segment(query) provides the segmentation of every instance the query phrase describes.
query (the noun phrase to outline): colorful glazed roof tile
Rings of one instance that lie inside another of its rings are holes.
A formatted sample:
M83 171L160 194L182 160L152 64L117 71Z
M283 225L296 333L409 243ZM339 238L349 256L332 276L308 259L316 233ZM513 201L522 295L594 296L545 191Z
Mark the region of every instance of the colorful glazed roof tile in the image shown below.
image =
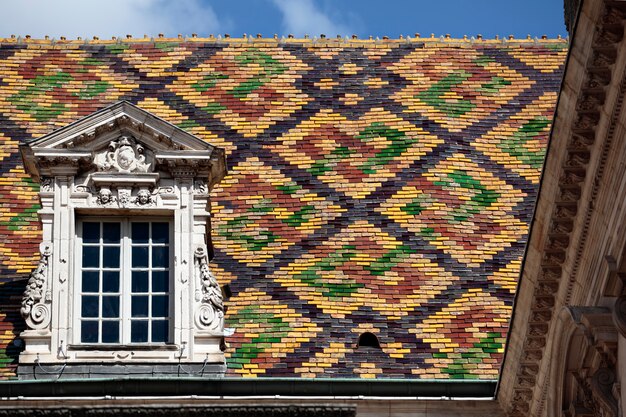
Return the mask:
M227 151L230 173L213 193L212 238L215 254L212 266L218 278L232 289L226 324L235 331L227 340L228 373L233 376L404 378L497 378L503 347L567 47L565 41L394 41L228 40L204 39L113 42L26 42L0 39L0 241L0 332L0 377L13 377L18 350L13 341L23 327L17 308L27 273L35 266L39 240L37 185L24 174L17 147L20 142L45 134L119 100L128 100ZM356 347L358 336L367 331L377 336L382 349Z

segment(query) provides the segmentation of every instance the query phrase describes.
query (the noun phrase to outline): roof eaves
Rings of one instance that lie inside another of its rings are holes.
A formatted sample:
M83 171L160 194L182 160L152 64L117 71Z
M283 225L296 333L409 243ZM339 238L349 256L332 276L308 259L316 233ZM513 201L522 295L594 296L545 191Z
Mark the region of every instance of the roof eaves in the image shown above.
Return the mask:
M128 397L197 395L204 396L286 396L311 397L327 396L340 397L362 396L373 397L433 398L460 399L494 399L496 380L421 380L389 379L371 380L318 378L314 379L296 378L170 378L126 378L39 380L17 381L0 381L0 397L6 398L29 397L82 397L105 396Z

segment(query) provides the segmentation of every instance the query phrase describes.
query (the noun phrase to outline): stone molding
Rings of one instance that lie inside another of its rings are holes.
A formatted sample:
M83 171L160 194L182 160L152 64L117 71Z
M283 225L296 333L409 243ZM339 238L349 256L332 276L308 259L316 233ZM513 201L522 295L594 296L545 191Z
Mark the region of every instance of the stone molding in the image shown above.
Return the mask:
M561 285L570 285L576 271L571 272L568 279L563 278L565 264L568 260L568 253L575 258L581 253L570 253L576 250L581 251L584 246L592 208L580 205L585 187L589 185L589 166L597 147L596 129L601 120L608 87L612 80L612 66L616 61L618 44L623 38L626 4L606 1L593 38L589 58L584 69L585 79L575 105L576 112L569 127L560 126L561 130L568 129L571 133L565 147L566 153L560 169L556 195L552 204L552 212L549 217L547 235L543 237L542 260L533 290L532 301L529 313L520 310L517 314L527 314L528 319L523 331L522 339L524 340L511 389L511 399L507 411L509 416L523 416L536 415L537 409L532 409L531 405L541 403L537 399L542 390L538 385L542 360L544 356L556 303L556 296ZM621 108L624 92L621 86L616 108ZM582 217L586 230L575 231L575 225L580 223ZM574 232L581 233L576 245L571 244ZM608 146L612 138L609 130L604 147ZM609 111L613 119L609 122L614 124L618 114ZM598 170L602 174L603 159Z

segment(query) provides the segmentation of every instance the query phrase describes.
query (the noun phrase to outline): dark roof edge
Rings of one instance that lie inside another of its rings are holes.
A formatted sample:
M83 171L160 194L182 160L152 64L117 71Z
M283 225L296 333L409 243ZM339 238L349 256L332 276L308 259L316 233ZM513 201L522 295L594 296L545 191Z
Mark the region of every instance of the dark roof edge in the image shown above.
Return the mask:
M0 381L0 397L8 398L25 397L83 397L106 396L135 397L196 395L201 396L294 396L301 397L334 396L403 397L464 398L493 399L497 380L416 380L394 379L368 380L342 379L249 378L125 378L123 379L81 379L10 381Z

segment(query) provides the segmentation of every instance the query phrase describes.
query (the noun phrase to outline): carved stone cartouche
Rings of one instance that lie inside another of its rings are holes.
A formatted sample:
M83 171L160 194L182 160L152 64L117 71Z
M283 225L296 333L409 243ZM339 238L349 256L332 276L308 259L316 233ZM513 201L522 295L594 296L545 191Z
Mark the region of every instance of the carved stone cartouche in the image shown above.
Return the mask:
M130 172L148 172L152 167L152 161L147 157L147 153L142 145L137 143L134 137L125 135L118 138L118 139L109 143L108 148L95 155L94 162L99 171L132 173Z

